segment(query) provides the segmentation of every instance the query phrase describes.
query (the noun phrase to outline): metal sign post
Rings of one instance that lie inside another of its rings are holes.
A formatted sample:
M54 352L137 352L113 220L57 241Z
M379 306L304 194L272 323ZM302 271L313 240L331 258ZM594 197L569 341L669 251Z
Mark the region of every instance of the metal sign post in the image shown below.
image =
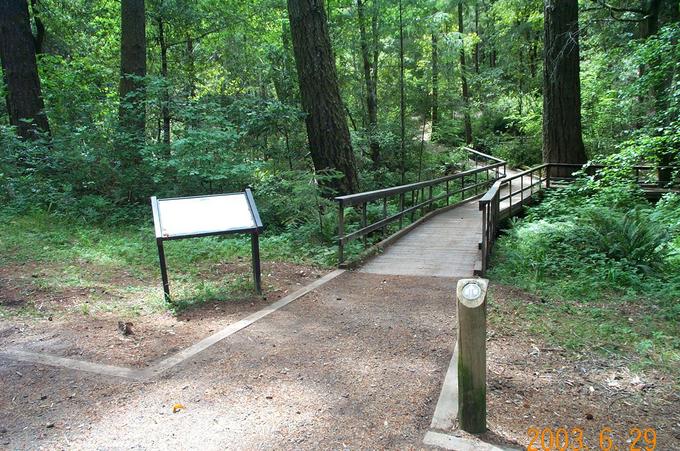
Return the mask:
M486 296L488 284L487 279L463 279L458 281L457 290L458 338L458 389L459 403L458 416L461 429L471 433L481 433L486 431Z
M164 246L164 241L171 240L238 233L249 233L251 237L253 278L257 294L261 293L261 277L259 243L259 233L264 229L250 189L246 189L244 193L235 193L205 196L159 199L152 197L151 201L158 252L164 293L166 301L171 301Z

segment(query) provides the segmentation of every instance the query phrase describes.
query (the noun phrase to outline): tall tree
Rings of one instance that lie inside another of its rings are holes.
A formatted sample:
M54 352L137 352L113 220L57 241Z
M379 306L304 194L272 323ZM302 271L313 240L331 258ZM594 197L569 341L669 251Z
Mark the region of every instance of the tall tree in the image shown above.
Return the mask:
M473 140L470 112L470 97L466 74L466 65L465 50L463 41L464 27L464 17L463 2L459 0L458 7L458 30L461 35L460 64L461 73L462 95L464 106L464 118L465 138L466 144L471 145Z
M17 127L18 134L23 138L34 139L44 133L50 133L48 120L44 110L40 81L37 69L35 41L31 31L27 0L0 0L0 56L6 89L6 101L8 114L11 124Z
M146 74L146 33L144 0L121 0L121 72L119 90L120 102L119 119L122 129L127 133L138 143L143 142L145 129L146 119L144 98L145 94L144 83L142 79Z
M587 159L582 138L580 80L578 8L578 0L545 0L544 9L544 62L543 85L543 158L545 162L570 163L585 163Z
M166 20L165 15L166 11L165 2L161 0L158 6L156 20L158 36L157 36L160 53L160 63L161 61L160 74L162 79L162 83L160 96L162 125L159 129L159 136L162 129L162 140L166 159L170 159L171 125L169 76L168 63L168 53L169 47L166 35Z
M380 164L380 146L376 136L378 123L377 82L377 78L379 50L377 46L378 0L373 0L373 9L371 17L372 45L372 59L366 30L365 17L365 8L363 0L357 0L357 6L360 36L360 44L363 64L364 80L366 87L366 98L368 121L370 149L370 155L375 169Z
M405 84L404 75L405 71L404 62L404 38L403 15L403 5L402 0L399 0L399 52L400 70L399 74L400 88L400 155L401 183L404 184L406 180L405 143Z
M46 30L44 25L40 16L40 9L39 0L31 0L31 7L33 19L35 25L36 33L34 39L36 54L42 53Z
M317 171L338 170L344 175L341 179L328 182L326 186L342 193L352 193L358 190L358 175L344 108L340 95L335 64L329 36L323 0L287 0L294 53L298 75L302 105L306 115L306 125L312 160Z
M432 30L431 39L431 60L432 80L431 79L432 86L431 124L433 132L439 121L438 105L439 89L439 68L438 45L438 30Z

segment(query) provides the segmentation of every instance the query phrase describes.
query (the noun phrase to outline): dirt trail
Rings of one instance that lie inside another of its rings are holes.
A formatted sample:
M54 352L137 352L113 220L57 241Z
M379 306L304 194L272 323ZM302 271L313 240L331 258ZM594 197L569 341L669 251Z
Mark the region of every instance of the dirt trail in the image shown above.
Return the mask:
M406 277L346 273L315 291L223 341L165 374L161 380L147 383L133 383L65 370L1 361L0 426L8 430L0 436L0 444L10 448L127 449L175 448L186 449L267 448L398 448L421 447L423 436L429 425L452 350L455 320L452 296L455 280L446 278ZM173 404L182 403L186 409L172 414Z
M168 371L158 380L134 382L58 368L0 359L0 449L357 449L422 449L456 338L453 292L457 279L382 275L348 272ZM581 428L590 450L597 447L599 433L608 426L619 445L624 443L631 428L655 428L659 450L680 449L680 399L669 375L654 371L632 373L621 359L574 354L541 342L527 332L527 325L515 320L508 299L541 302L515 288L492 285L488 337L488 441L529 444L528 428ZM173 413L174 404L183 404L181 411Z

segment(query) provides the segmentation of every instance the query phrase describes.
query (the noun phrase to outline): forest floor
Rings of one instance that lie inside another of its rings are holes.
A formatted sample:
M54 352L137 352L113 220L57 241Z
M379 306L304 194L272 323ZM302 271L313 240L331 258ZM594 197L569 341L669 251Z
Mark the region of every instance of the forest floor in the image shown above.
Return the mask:
M150 449L155 448L212 449L237 447L247 449L422 448L455 342L455 312L452 294L456 279L385 276L348 272L150 381L138 382L0 358L0 446L9 449ZM541 336L529 334L526 319L517 315L513 307L517 300L541 306L541 299L511 287L493 285L489 312L488 441L526 446L530 441L529 428L568 428L573 443L576 427L583 430L584 443L596 450L601 431L608 426L617 445L631 440L631 428L654 428L659 451L680 449L680 399L671 374L659 369L634 370L625 356L573 352L546 342ZM59 264L7 263L0 267L0 349L16 346L50 354L117 365L142 367L241 318L322 275L323 270L309 266L267 262L264 267L267 300L245 292L229 301L210 301L186 308L177 314L136 308L135 287L151 286L158 291L156 276L119 272L93 265L83 266L83 278L95 283L58 288L45 282L60 275ZM203 276L224 277L227 273L249 277L249 263L238 260L234 263L209 265ZM134 335L124 336L117 329L118 320L132 320ZM93 308L82 312L87 299ZM185 407L173 414L176 402Z
M73 286L64 286L63 280L65 269L54 263L34 263L12 264L0 268L0 348L16 348L102 363L134 367L146 367L163 357L182 349L249 314L258 310L320 277L324 270L312 266L280 262L264 262L262 269L266 294L260 297L246 287L231 294L227 300L204 300L196 305L177 312L158 308L148 309L148 290L160 297L159 276L153 274L135 275L127 271L118 272L90 265L82 267L84 281ZM235 275L244 280L250 277L250 263L243 260L231 263L217 263L193 276L197 284L201 280L219 280L226 285ZM122 335L118 322L129 323L132 334Z

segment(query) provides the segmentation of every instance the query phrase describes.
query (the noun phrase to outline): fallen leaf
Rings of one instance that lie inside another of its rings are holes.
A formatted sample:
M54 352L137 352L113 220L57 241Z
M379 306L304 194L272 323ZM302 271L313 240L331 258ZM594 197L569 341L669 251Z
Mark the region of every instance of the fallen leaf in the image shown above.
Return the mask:
M185 407L183 404L177 403L173 405L173 413L177 413L186 408Z

